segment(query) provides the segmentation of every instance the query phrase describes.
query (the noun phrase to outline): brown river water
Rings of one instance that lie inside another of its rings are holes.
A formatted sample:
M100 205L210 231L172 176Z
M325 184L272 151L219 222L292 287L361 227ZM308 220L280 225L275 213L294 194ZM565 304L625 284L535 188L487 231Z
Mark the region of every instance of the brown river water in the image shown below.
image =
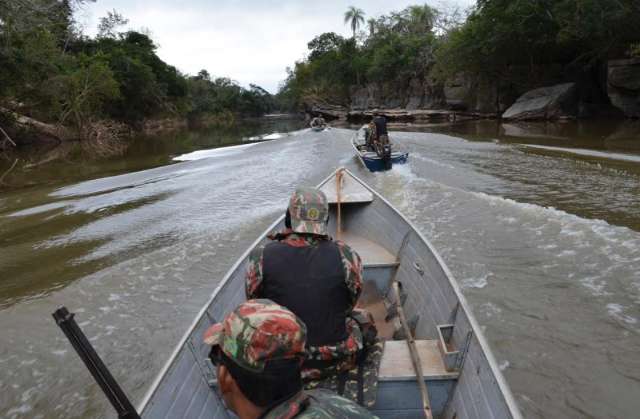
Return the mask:
M296 185L315 185L337 167L346 166L395 204L436 246L464 291L524 415L530 418L638 418L640 398L640 123L627 121L548 124L500 124L490 121L424 126L396 126L390 137L410 153L409 162L385 173L370 173L354 158L349 140L355 131L337 128L312 134L298 121L251 122L233 129L184 132L136 140L122 156L99 158L78 146L67 149L29 151L3 182L12 186L0 193L0 418L104 418L116 416L50 316L59 305L67 305L132 399L140 400L187 327L229 267L286 206L288 195ZM250 136L282 132L272 141L252 142ZM13 161L0 161L0 176Z

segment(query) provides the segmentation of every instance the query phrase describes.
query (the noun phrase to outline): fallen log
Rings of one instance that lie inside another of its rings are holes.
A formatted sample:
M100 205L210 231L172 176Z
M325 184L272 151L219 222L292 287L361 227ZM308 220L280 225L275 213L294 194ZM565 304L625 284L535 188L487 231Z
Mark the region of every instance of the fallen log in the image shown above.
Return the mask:
M79 140L80 138L79 133L62 125L45 123L24 115L19 114L13 111L3 107L0 107L0 112L10 116L12 119L15 126L22 129L62 142L67 141Z

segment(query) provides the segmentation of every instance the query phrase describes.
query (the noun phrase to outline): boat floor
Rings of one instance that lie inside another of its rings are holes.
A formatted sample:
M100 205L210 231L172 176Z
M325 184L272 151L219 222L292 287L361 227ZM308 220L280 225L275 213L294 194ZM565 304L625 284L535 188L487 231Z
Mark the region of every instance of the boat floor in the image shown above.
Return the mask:
M396 327L396 323L393 319L387 323L386 318L388 312L384 297L380 293L374 283L365 281L363 290L358 303L358 307L365 309L372 315L379 337L383 340L392 340Z

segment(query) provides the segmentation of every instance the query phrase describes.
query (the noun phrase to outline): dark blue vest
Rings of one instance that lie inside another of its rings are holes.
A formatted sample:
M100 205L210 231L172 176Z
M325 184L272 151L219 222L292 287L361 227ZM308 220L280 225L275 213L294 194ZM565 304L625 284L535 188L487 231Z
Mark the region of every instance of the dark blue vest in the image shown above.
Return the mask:
M349 291L345 283L345 273L338 247L333 241L321 241L315 246L295 247L279 242L273 242L265 246L263 257L263 273L262 296L286 307L303 320L307 327L307 344L315 346L330 345L344 341L347 337L345 322L347 314L351 308Z

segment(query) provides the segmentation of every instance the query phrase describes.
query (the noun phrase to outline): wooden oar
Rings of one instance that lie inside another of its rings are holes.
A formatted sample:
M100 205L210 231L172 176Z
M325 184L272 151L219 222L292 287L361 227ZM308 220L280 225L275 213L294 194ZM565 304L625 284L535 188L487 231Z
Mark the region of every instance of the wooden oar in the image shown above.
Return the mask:
M409 348L411 358L416 377L420 390L425 418L429 419L433 419L428 392L424 379L421 361L416 347L414 338L408 325L402 305L400 295L397 279L392 282L392 288L395 295L398 315L406 337L406 341Z
M414 338L405 315L401 299L397 277L400 267L404 250L408 244L411 232L410 230L405 236L398 252L397 261L397 267L391 284L397 308L397 313L406 337L406 341L409 349L413 367L415 372L422 399L423 411L426 419L433 419L428 392L424 379L420 357L416 347Z
M337 239L340 240L342 235L341 216L341 187L343 172L344 169L341 168L336 171L336 189L337 211L336 236Z

